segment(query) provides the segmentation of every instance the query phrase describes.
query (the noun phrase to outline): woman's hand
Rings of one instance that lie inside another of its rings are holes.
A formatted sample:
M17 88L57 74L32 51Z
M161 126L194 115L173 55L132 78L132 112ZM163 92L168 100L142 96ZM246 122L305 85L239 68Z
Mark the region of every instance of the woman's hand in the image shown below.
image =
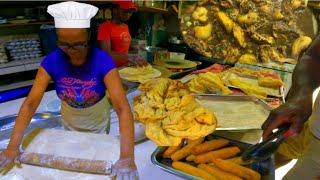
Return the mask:
M0 152L0 171L1 171L8 165L12 163L14 163L15 160L18 160L20 154L19 150L11 150L7 149L5 150Z
M113 177L114 177L118 180L138 180L139 178L137 168L135 164L134 158L133 157L131 158L121 158L113 165L112 169L112 173Z

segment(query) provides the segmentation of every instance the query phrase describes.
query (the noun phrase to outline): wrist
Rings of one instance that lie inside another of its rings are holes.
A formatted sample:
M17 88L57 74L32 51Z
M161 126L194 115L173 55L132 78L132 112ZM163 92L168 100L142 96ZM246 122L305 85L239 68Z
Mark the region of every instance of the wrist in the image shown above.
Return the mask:
M120 159L128 159L131 158L129 159L134 159L135 155L134 157L134 153L121 153L120 155Z
M14 158L18 156L19 154L19 150L17 149L10 149L6 148L8 149L4 150L4 154L8 157L10 158Z

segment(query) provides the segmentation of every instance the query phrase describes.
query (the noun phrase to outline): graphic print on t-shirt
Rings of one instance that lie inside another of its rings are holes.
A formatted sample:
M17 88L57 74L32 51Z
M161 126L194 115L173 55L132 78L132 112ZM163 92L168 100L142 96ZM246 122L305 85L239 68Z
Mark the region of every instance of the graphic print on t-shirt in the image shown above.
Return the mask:
M129 33L127 32L122 32L120 35L120 39L121 39L123 43L127 45L129 43L130 46L131 38L131 37Z
M58 95L61 99L62 100L66 102L73 107L88 107L94 104L99 100L99 96L98 93L93 90L94 88L97 84L96 78L93 78L89 80L83 80L75 78L69 77L64 77L59 80L59 81L58 85L60 89L60 91Z

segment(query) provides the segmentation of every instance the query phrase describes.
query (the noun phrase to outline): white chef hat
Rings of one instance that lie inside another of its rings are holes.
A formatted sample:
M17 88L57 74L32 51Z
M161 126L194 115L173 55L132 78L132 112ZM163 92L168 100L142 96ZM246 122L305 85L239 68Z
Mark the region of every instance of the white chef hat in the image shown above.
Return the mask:
M64 2L51 5L48 6L47 11L50 15L54 17L55 27L58 28L89 28L90 26L90 22L91 18L95 16L98 10L98 8L92 5L70 1L66 2Z

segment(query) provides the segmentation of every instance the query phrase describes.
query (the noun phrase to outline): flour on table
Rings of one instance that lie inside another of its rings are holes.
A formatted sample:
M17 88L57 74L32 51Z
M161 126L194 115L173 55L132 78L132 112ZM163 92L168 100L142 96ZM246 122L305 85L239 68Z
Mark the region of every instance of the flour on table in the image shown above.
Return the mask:
M49 154L67 157L96 160L108 160L114 162L118 161L120 148L119 138L114 136L100 134L84 133L71 131L48 129L43 129L31 142L25 151L37 153ZM111 179L109 176L92 174L80 173L40 167L22 164L22 168L14 167L8 174L13 174L24 179L22 180L100 180ZM1 180L21 180L3 176Z

